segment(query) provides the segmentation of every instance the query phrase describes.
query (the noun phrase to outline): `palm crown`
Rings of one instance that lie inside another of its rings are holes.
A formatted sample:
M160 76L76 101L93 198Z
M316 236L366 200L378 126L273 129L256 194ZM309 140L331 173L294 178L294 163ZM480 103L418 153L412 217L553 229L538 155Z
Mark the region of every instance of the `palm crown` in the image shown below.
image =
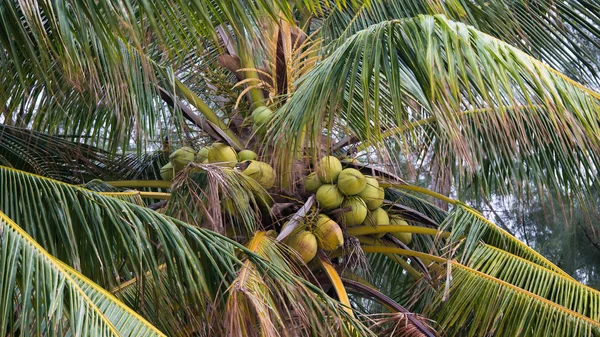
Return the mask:
M600 334L600 292L579 283L564 271L453 196L523 195L535 187L589 201L597 186L600 148L598 52L600 37L600 8L591 0L575 0L565 4L542 0L458 1L257 1L11 1L0 2L0 103L0 270L0 333L5 335L174 336L236 335L241 336L351 335L414 336L595 336ZM425 176L415 177L413 165L423 165ZM415 184L425 179L430 188Z

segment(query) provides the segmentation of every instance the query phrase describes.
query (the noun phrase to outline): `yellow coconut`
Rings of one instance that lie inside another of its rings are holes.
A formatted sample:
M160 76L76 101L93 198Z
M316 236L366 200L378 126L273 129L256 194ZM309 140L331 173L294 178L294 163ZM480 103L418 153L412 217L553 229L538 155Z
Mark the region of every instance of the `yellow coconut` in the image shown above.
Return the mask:
M249 150L243 150L238 153L238 158L240 162L242 162L248 160L254 160L257 158L257 154L253 151Z
M324 250L332 251L342 246L344 242L342 230L337 223L326 216L320 216L317 221L314 232L318 242L318 247Z
M252 116L253 121L255 124L260 126L266 123L270 120L274 113L268 108L264 106L262 106L257 108L253 111L251 116Z
M199 150L195 156L195 162L198 163L203 163L208 159L208 155L210 148L210 146L204 146Z
M330 156L326 156L319 161L317 165L317 174L323 183L334 183L337 179L342 170L342 166L340 161L336 157Z
M209 150L208 157L209 163L222 163L225 165L233 168L237 163L237 154L233 148L225 144L216 142L212 146Z
M359 171L351 168L346 169L342 170L338 177L337 185L341 193L347 196L356 195L363 191L366 186L366 179L364 175Z
M160 173L162 179L166 181L172 181L174 176L174 172L172 164L169 162L161 168Z
M366 185L364 189L358 195L365 200L368 210L374 210L381 206L383 202L384 196L384 189L380 187L378 182L375 178L366 176Z
M412 233L396 232L390 234L397 238L405 244L407 245L411 243L412 239ZM392 216L394 217L390 217L390 224L393 225L408 225L408 224L405 220L400 217L396 216Z
M243 163L248 165L242 172L256 181L262 186L266 189L273 187L275 180L275 172L273 168L267 163L258 161L251 160Z
M339 207L342 203L344 199L343 195L339 192L338 188L334 185L328 184L324 184L317 189L316 195L316 199L322 209L328 210L333 209Z
M375 227L381 226L385 226L390 224L390 219L386 211L381 208L378 208L369 212L367 215L363 224ZM379 238L383 237L386 233L378 233L373 235L374 237Z
M304 183L304 187L307 192L312 193L316 192L321 185L323 184L315 172L313 172L306 176Z
M288 246L292 248L297 251L300 255L305 264L312 260L315 256L317 252L318 244L315 235L308 231L303 230L293 235L287 241Z
M341 206L342 209L349 208L349 211L344 212L340 215L340 219L343 224L347 226L355 226L360 224L364 221L367 214L367 207L365 203L361 198L357 197L346 197L343 202Z

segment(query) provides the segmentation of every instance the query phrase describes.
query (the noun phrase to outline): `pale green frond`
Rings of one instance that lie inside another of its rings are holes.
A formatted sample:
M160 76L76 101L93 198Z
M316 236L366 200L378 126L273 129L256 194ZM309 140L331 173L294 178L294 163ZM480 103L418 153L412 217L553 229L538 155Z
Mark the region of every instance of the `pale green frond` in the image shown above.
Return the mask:
M540 184L581 192L588 191L591 185L597 184L595 167L600 166L600 127L597 122L600 105L600 94L572 81L546 65L511 46L469 26L451 21L442 16L421 16L403 20L386 21L357 32L331 51L316 68L299 82L297 91L279 111L269 130L271 137L277 139L276 152L281 170L290 167L297 150L306 146L313 155L322 146L331 147L334 140L321 141L323 133L334 137L330 130L341 126L348 135L377 146L385 144L384 132L389 129L407 126L432 117L438 123L396 138L403 145L420 149L434 148L439 167L450 169L461 187L474 183L477 187L504 186L503 191L515 191L524 177ZM490 113L464 115L465 111L488 109ZM306 131L306 138L296 136ZM420 155L424 156L431 152L423 151Z
M567 278L571 279L571 277L551 262L516 238L486 219L475 210L461 203L457 203L440 228L444 230L450 230L451 234L449 238L450 242L460 243L462 247L459 253L460 261L467 261L480 244L482 242L501 249L562 275Z
M431 262L430 269L442 281L437 288L434 296L425 312L429 318L434 319L441 330L448 335L473 337L490 335L507 336L583 336L596 337L600 332L600 323L583 315L521 288L451 260L447 260L438 256L392 247L386 247L371 243L362 247L366 253L390 253L423 258Z
M546 0L524 1L504 0L488 1L484 0L458 1L375 0L361 2L357 5L332 10L323 22L322 35L329 41L347 37L371 25L390 20L414 17L421 14L426 15L444 14L453 20L472 25L482 31L511 44L558 69L574 79L598 85L600 78L600 60L596 56L600 48L599 38L600 8L594 0L579 0L560 3Z
M490 334L498 336L566 336L595 337L600 333L600 323L539 296L498 279L452 261L450 287L447 295L443 290L438 292L437 299L429 310L430 317L438 323L448 335L458 335L467 337L484 336ZM445 273L447 267L443 266L439 272Z
M473 253L467 265L474 269L528 291L590 318L596 322L600 322L600 292L563 275L542 267L536 264L500 249L484 244L480 244Z
M97 336L165 336L165 335L109 293L79 273L57 260L45 250L30 236L2 212L0 212L0 264L3 276L0 280L0 288L2 292L0 299L0 334L11 336L15 335L32 336L37 335L50 336L66 336L70 335Z

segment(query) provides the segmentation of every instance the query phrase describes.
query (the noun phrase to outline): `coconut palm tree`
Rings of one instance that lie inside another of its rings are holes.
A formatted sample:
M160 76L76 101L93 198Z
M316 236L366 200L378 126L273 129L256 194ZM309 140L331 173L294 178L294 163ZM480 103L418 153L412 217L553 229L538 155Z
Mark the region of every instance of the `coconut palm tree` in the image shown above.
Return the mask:
M4 336L438 336L600 336L600 292L584 285L459 199L505 195L524 201L530 190L567 195L578 201L593 200L600 160L600 116L599 69L600 8L594 0L559 2L544 0L445 0L297 1L264 0L76 1L7 0L0 2L0 332Z

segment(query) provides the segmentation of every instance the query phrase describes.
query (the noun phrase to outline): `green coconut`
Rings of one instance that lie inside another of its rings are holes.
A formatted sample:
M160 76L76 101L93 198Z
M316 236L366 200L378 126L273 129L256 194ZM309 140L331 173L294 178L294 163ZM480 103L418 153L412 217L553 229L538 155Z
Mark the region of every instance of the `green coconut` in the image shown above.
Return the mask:
M342 230L337 223L326 216L319 216L315 228L314 233L317 239L318 247L324 250L332 251L342 246L344 242Z
M366 225L375 227L388 225L390 224L390 220L389 216L386 211L381 208L378 208L374 210L369 212L368 213L363 224ZM379 238L383 237L386 233L377 233L372 236Z
M274 114L270 109L265 106L263 106L256 108L251 114L254 124L261 126L268 122Z
M209 163L222 163L232 168L238 163L236 151L231 147L225 144L216 142L212 146L209 150L208 155L208 159Z
M266 189L273 187L275 180L275 172L273 168L268 163L257 161L251 160L243 163L248 165L242 172L256 181L262 186Z
M342 203L344 199L343 195L339 192L338 188L334 185L328 184L322 184L317 190L316 195L316 199L322 209L328 210L333 209L339 207Z
M334 183L337 179L342 170L342 166L340 161L336 157L332 156L326 156L321 159L317 165L317 174L323 183Z
M242 162L248 160L256 160L257 156L257 155L254 151L248 150L243 150L238 153L238 158L240 162Z
M195 162L198 163L203 163L208 160L208 155L210 148L210 146L204 146L199 150L195 156Z
M347 196L356 195L363 191L366 185L366 179L364 175L359 171L355 169L351 168L346 169L342 170L338 177L337 185L341 193Z
M305 264L312 260L315 256L317 252L318 244L315 235L308 231L303 230L293 235L287 241L288 246L292 248L297 251L300 255Z
M340 208L347 208L351 209L342 213L340 217L342 223L349 227L358 225L362 223L367 215L367 207L363 199L354 196L350 197L346 197Z
M315 172L313 172L306 176L304 183L304 187L307 192L312 193L316 192L321 185L323 184Z
M173 152L169 157L171 163L176 173L180 171L190 162L194 161L196 152L193 148L185 146Z
M172 164L169 162L160 169L160 174L162 179L166 181L172 181L174 177L174 172Z
M385 194L383 188L379 187L379 183L375 178L366 176L366 186L358 195L365 200L368 210L374 210L381 206L383 202Z
M397 232L393 232L392 235L397 238L402 242L407 245L411 243L412 239L412 233ZM405 220L400 217L396 216L392 216L394 217L390 217L390 224L393 225L401 225L408 226L408 224Z

